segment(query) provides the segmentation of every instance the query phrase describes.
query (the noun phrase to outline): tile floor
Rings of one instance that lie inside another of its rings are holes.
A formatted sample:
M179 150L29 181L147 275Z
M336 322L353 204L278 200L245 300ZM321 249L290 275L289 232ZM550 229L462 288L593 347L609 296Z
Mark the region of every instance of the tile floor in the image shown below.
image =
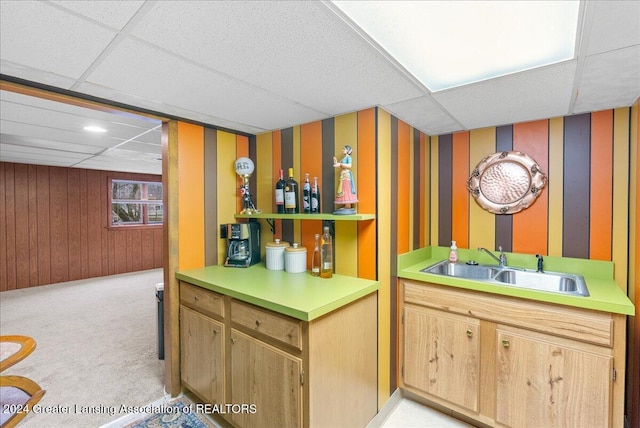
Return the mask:
M400 398L398 402L386 418L381 419L379 414L366 428L473 428L473 426L436 410L407 398ZM148 415L140 414L131 414L104 425L100 428L122 428ZM174 399L168 396L151 404L155 405L160 405ZM222 428L215 421L211 420L212 424L217 427Z
M402 398L391 412L387 418L383 420L379 428L472 428L472 426L450 416L406 398Z

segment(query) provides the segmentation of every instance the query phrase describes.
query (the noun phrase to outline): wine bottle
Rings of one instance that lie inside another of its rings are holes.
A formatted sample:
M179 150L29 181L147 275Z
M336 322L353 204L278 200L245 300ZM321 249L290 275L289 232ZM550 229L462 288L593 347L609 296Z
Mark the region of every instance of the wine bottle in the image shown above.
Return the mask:
M315 241L314 248L312 256L311 275L314 276L320 276L321 257L320 248L320 235L315 233Z
M311 213L319 213L321 212L320 207L320 192L318 184L317 177L314 177L312 186L311 191Z
M309 177L309 173L305 173L305 180L303 184L303 213L307 214L312 212L311 211L311 187Z
M285 213L285 185L286 183L283 177L283 171L281 168L279 171L279 179L276 183L275 187L275 191L276 213Z
M292 214L299 213L299 187L293 176L293 168L289 168L288 171L289 175L287 180L285 184L285 213Z
M329 227L325 226L323 229L323 234L321 240L321 250L320 248L321 257L320 278L331 278L333 273L333 250L332 239Z

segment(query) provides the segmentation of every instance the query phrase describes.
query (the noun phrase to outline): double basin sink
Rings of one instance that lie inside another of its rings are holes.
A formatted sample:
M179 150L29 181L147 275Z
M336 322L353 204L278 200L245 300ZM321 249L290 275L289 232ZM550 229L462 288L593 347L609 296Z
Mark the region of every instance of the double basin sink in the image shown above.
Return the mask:
M421 272L448 276L457 278L474 280L509 286L563 294L588 297L589 293L583 277L579 275L550 272L539 272L504 266L499 266L475 264L470 264L459 262L454 263L444 260L421 270Z

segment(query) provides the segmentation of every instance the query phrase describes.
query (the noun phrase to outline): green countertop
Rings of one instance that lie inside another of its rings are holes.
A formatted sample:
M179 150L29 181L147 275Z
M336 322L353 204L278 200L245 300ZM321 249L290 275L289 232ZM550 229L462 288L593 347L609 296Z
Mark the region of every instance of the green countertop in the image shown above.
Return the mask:
M426 247L398 256L397 277L466 289L545 302L626 315L635 315L635 309L633 304L613 279L613 262L608 262L571 258L544 256L544 271L579 274L584 277L590 296L586 297L539 291L480 281L448 277L442 275L423 273L421 270L448 258L449 247ZM537 261L534 255L506 253L508 266L530 269L536 269ZM496 261L482 251L465 249L458 249L459 261L463 262L474 260L482 264L496 265Z
M311 321L378 290L379 282L335 274L330 280L312 276L309 272L292 274L282 271L267 270L263 262L247 268L236 268L220 266L210 266L202 268L179 271L175 275L179 279L228 296L305 321Z

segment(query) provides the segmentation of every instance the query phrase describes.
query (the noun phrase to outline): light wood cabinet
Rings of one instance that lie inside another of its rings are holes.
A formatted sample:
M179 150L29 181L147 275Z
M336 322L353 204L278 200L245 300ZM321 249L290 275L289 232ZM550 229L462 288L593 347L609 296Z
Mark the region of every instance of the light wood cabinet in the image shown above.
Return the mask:
M480 362L479 333L479 320L413 305L406 305L404 312L404 338L405 354L403 374L405 384L446 400L476 411L478 407Z
M185 306L181 306L180 313L181 355L181 378L183 383L202 399L210 403L220 404L225 402L224 385L224 335L224 328L223 324Z
M231 339L231 403L250 403L255 405L256 413L232 413L233 422L242 427L289 427L293 428L302 426L302 405L303 371L301 359L232 328Z
M549 337L521 329L500 326L496 331L497 337L497 376L496 381L497 407L496 422L511 427L555 427L564 426L587 427L605 427L610 426L611 375L613 367L613 359L610 353L600 347L580 343L575 341Z
M369 294L310 321L304 321L195 286L181 281L181 377L183 386L195 393L204 403L218 403L215 392L208 393L204 385L193 380L198 377L222 379L223 400L220 404L244 406L242 411L217 415L233 425L240 427L310 427L365 426L377 414L377 293ZM221 326L223 335L212 333ZM223 368L223 376L219 377L219 368ZM222 340L221 345L212 338Z
M624 419L625 316L502 296L407 280L400 280L400 310L402 326L400 330L400 387L419 398L450 410L461 416L489 426L506 427L621 427Z

